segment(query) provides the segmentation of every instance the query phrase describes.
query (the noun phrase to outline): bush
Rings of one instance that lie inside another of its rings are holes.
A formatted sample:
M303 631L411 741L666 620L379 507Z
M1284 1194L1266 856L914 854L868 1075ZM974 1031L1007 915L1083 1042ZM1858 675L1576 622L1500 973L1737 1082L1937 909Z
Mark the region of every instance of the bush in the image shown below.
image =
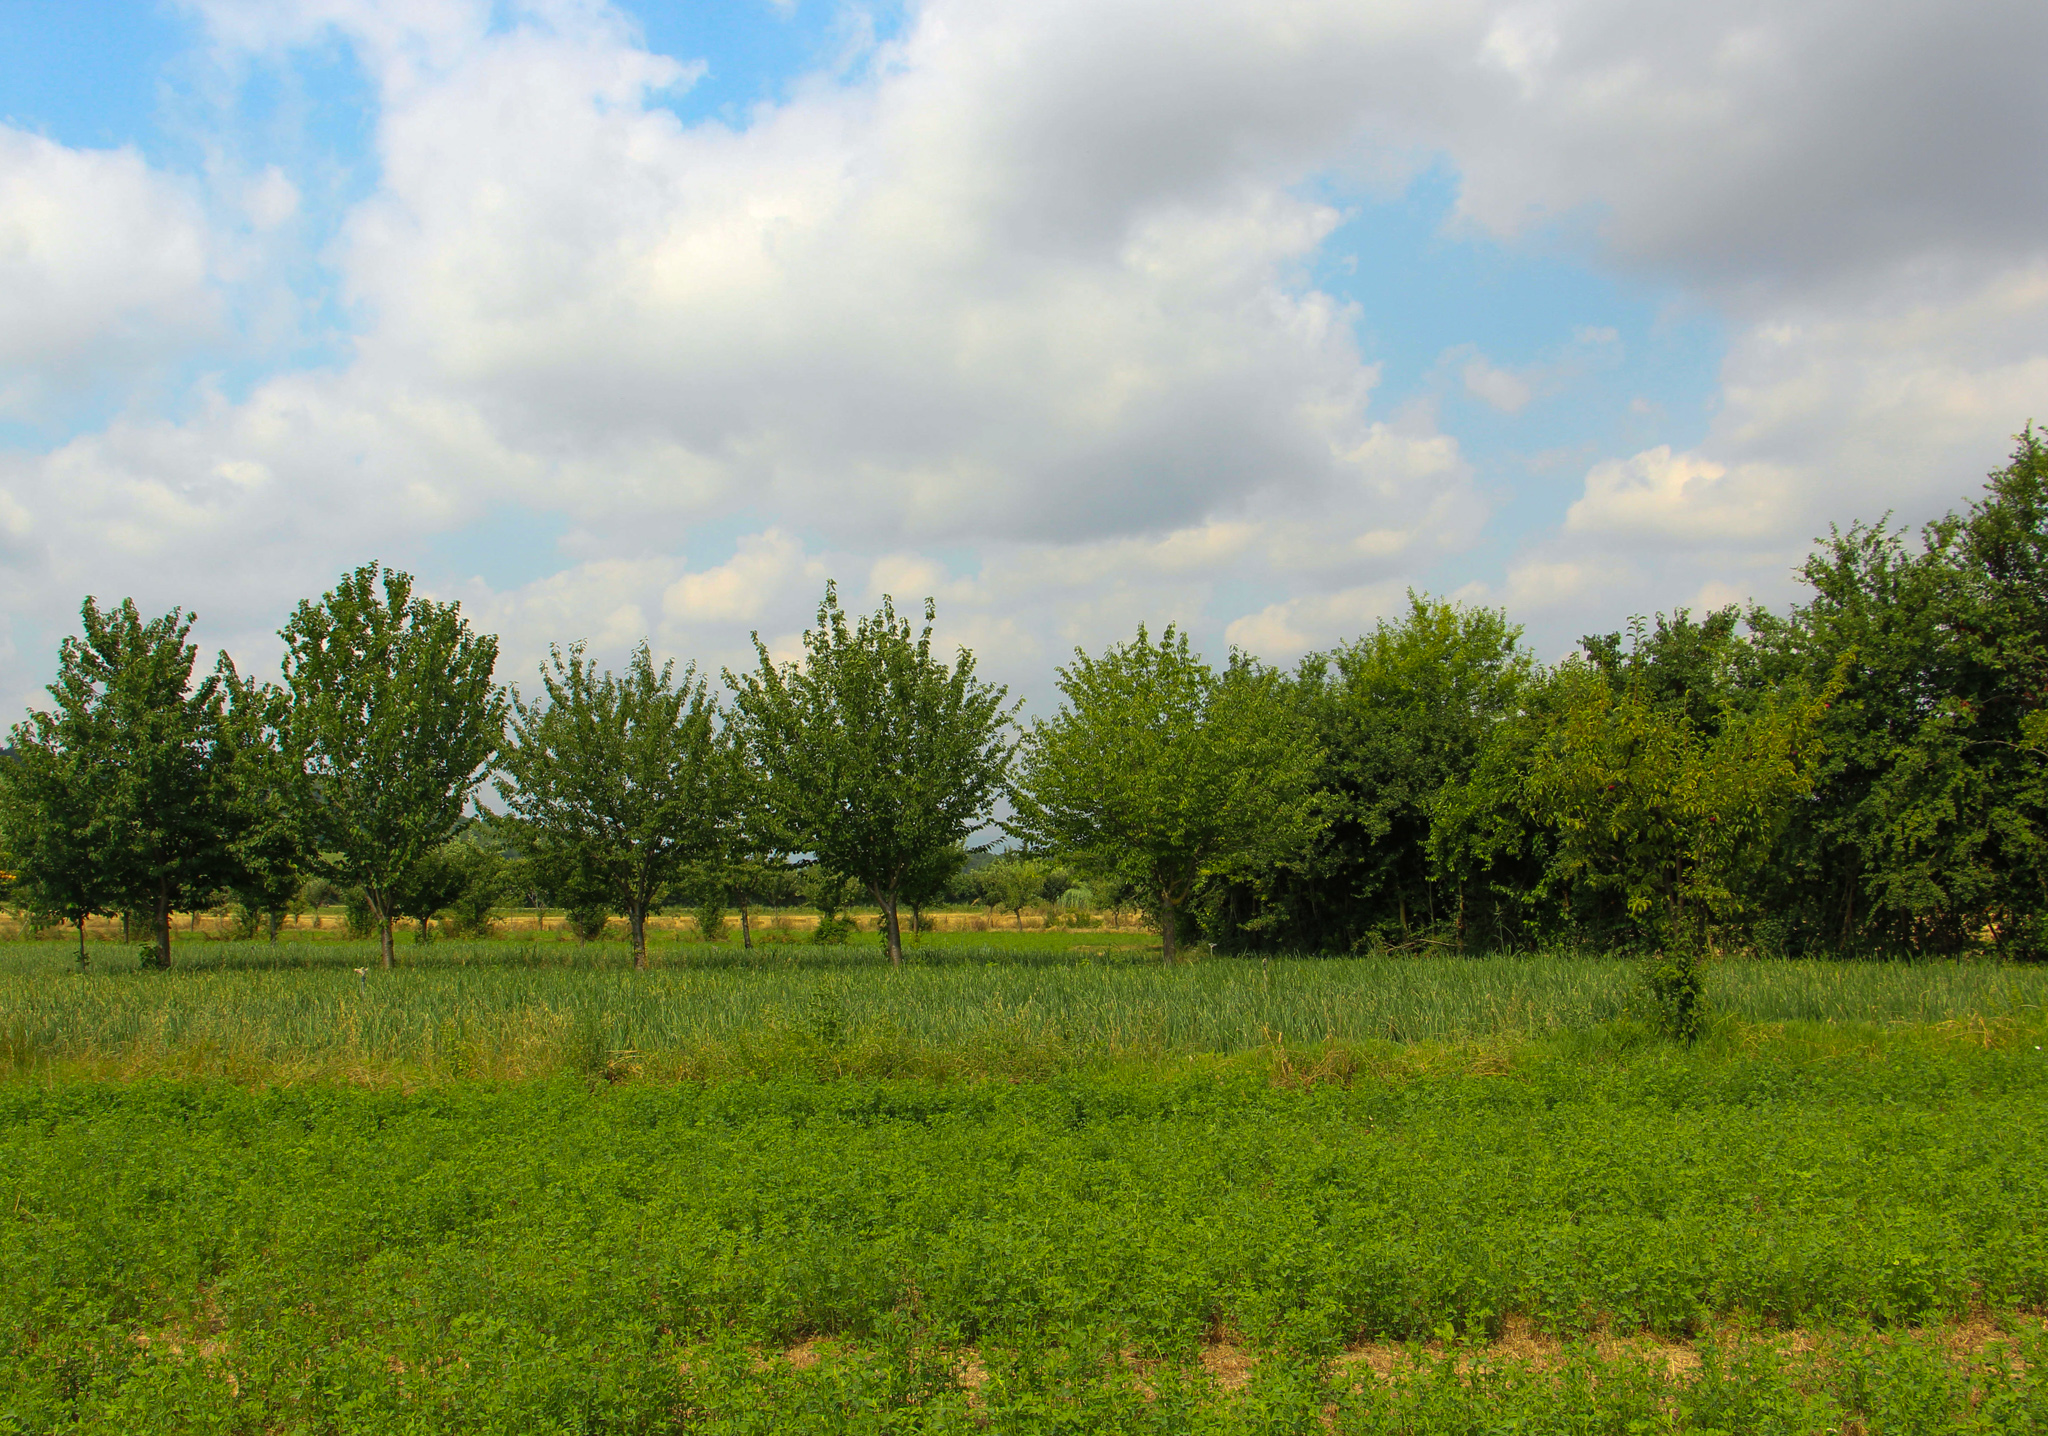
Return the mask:
M605 934L611 915L607 908L595 905L580 905L566 909L565 920L580 942L584 942L601 939Z
M708 942L723 941L726 909L722 896L714 891L708 891L692 909L701 940Z
M346 933L351 937L360 939L372 936L376 929L375 918L366 893L361 887L351 887L342 895L343 915Z
M1691 1044L1703 1030L1707 1013L1703 954L1697 944L1681 939L1653 952L1645 959L1644 988L1655 1024L1667 1035Z
M852 919L839 914L821 918L812 936L812 942L823 945L843 945L859 931L858 924Z
M495 910L498 891L495 884L473 884L465 889L448 908L448 930L456 937L488 938L495 929Z
M233 925L233 936L242 940L250 940L262 935L266 916L260 907L246 902L237 902L230 911Z

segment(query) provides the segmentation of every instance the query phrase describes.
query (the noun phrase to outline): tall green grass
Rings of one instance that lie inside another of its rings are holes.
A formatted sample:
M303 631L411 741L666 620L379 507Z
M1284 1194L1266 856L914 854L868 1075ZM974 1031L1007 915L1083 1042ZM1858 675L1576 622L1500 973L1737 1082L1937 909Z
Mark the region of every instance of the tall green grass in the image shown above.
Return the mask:
M870 946L738 948L692 944L661 952L662 966L636 973L624 946L441 942L407 950L398 969L378 970L374 944L221 943L187 947L173 972L138 971L131 954L104 948L84 974L56 943L0 944L0 1064L18 1071L70 1064L139 1071L200 1071L235 1076L388 1072L513 1077L562 1069L710 1074L801 1067L864 1072L1029 1071L1335 1044L1468 1042L1588 1032L1629 1016L1640 976L1630 961L1592 957L1209 959L1170 969L1133 944L1047 934L1036 944L928 943L893 971ZM1711 971L1711 999L1725 1029L1760 1024L2034 1024L2048 1002L2048 970L1985 964L1754 962L1724 963Z

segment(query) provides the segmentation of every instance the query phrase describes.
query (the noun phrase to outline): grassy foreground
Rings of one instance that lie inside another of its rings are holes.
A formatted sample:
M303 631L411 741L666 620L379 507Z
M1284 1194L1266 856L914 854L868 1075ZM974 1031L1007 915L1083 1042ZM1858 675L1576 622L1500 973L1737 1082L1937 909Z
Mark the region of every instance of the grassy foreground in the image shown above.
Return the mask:
M2048 1067L2038 973L1981 968L1726 966L1714 972L1719 1025L1692 1050L1653 1041L1626 1021L1630 969L1602 961L1208 962L1170 972L1123 955L934 946L898 975L861 950L794 950L635 974L606 950L567 970L510 947L426 946L392 975L224 943L218 963L171 973L67 972L49 944L0 951L0 1012L15 1070L0 1105L0 1431L972 1432L2027 1431L2048 1428Z

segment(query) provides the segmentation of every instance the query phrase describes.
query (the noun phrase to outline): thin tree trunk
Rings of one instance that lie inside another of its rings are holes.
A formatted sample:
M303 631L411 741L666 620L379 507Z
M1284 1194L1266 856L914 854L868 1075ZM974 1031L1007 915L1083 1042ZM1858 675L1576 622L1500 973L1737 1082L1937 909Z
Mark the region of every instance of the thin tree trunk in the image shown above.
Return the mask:
M1162 959L1165 964L1173 964L1178 961L1177 916L1175 904L1162 893L1158 913L1162 942Z
M892 893L884 894L878 891L876 895L882 910L882 922L888 954L892 967L900 967L902 959L902 944L898 915L896 894Z
M161 970L168 970L171 962L171 912L170 895L167 885L160 885L155 904L154 922L157 951L156 965Z
M268 914L269 930L269 940L272 947L277 944L279 931L281 924L281 916L276 910Z
M1023 911L1021 905L1015 912L1018 930L1021 933L1025 930L1022 913Z
M90 961L86 946L85 933L85 917L82 913L76 920L79 944L78 960L80 973L90 971Z
M635 969L645 969L649 967L646 942L646 908L639 904L629 904L627 912Z
M746 900L742 898L739 905L740 929L743 941L743 949L748 950L752 949L750 922L750 909Z
M379 911L380 956L382 968L390 970L394 964L393 919Z

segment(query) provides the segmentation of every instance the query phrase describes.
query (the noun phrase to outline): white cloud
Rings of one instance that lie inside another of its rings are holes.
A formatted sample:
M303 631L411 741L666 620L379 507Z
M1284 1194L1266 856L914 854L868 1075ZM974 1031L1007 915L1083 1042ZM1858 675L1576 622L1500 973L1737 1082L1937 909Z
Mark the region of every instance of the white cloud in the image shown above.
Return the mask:
M27 417L54 393L112 371L130 371L162 359L210 332L218 318L218 304L208 285L211 242L199 205L173 181L153 171L134 150L79 150L0 124L0 416Z
M235 400L202 391L167 419L149 405L0 470L7 604L50 624L86 588L201 605L258 647L287 604L369 553L402 554L507 504L561 519L560 573L472 592L519 654L576 634L617 644L633 629L709 651L752 625L786 643L829 572L907 602L937 593L949 631L978 633L1017 666L1166 620L1216 624L1261 653L1332 641L1479 539L1488 508L1468 454L1425 408L1380 414L1351 309L1305 280L1341 215L1315 182L1332 172L1387 181L1443 157L1460 178L1459 220L1509 243L1548 223L1727 324L1721 400L1705 435L1667 446L1653 404L1633 441L1573 462L1584 489L1484 590L1564 624L1689 592L1784 591L1790 556L1826 519L1895 509L1920 518L1962 496L2046 391L2048 190L2024 184L2048 127L2028 66L2048 19L2037 5L1737 4L1653 13L1619 0L1254 3L932 0L849 81L815 76L739 125L685 125L655 101L694 82L696 65L643 52L629 22L596 1L203 0L215 43L239 64L340 37L376 86L377 185L326 251L358 329L335 367L269 377ZM82 152L0 128L0 404L189 349L219 323L222 243L197 198L128 151ZM1436 376L1514 414L1581 365L1622 363L1619 334L1588 324L1543 364L1504 368L1470 347L1446 355ZM256 167L218 205L265 243L301 225L293 177ZM726 561L692 572L675 558L711 527L739 538Z
M1525 408L1534 394L1527 380L1509 371L1496 367L1481 356L1467 361L1460 374L1467 391L1504 413L1515 414Z
M775 529L742 539L734 557L713 569L685 575L668 587L663 596L662 611L670 621L683 624L750 623L758 620L771 602L799 577L821 581L825 577L816 564L807 564L801 544L789 534Z
M1782 528L1788 494L1784 474L1758 464L1735 472L1696 453L1674 454L1667 444L1623 460L1599 463L1587 474L1584 496L1568 511L1565 526L1567 533L1609 533L1634 538L1649 536L1683 543L1765 537Z
M1406 606L1408 586L1400 582L1385 582L1324 594L1305 596L1270 605L1258 612L1236 619L1227 626L1226 637L1231 645L1270 662L1282 662L1299 657L1313 649L1328 647L1359 635L1380 621L1401 611Z

